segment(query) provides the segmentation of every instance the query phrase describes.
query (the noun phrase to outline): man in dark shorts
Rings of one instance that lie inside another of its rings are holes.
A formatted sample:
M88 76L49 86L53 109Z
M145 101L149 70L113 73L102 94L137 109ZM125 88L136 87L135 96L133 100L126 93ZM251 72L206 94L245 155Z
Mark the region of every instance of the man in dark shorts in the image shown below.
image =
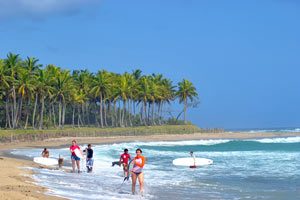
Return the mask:
M92 172L93 168L93 161L94 163L93 156L93 149L91 148L91 144L88 144L88 147L83 151L87 153L86 162L87 171L88 173Z
M123 165L124 176L127 177L128 175L128 162L131 158L129 152L128 154L128 149L124 149L124 153L122 154L121 154L119 162L120 163Z

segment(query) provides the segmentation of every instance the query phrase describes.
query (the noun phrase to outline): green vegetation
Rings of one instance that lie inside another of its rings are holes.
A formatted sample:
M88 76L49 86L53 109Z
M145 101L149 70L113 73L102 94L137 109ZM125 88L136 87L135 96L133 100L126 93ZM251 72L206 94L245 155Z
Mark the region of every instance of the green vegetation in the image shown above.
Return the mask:
M31 141L35 141L42 140L50 138L71 137L104 137L111 136L109 137L118 136L133 136L137 135L140 136L164 134L189 134L205 132L212 132L210 133L222 132L223 130L216 129L204 130L192 125L164 125L160 126L152 126L128 127L102 128L98 128L84 127L75 129L70 127L66 127L63 129L34 130L19 130L21 129L13 130L0 130L0 142L10 142Z
M136 70L130 73L119 74L101 70L96 73L92 73L87 70L75 70L71 72L51 64L47 65L43 67L36 58L28 57L23 61L18 54L9 53L5 59L0 59L0 128L9 129L38 129L40 130L49 129L50 133L57 133L52 129L64 129L68 132L67 127L101 127L101 133L105 133L106 128L119 127L132 127L143 126L149 133L148 126L171 124L179 124L178 119L180 115L174 119L167 118L165 110L166 106L177 100L184 105L184 124L186 124L186 111L189 106L188 102L192 104L197 95L196 89L190 81L184 79L183 81L178 83L177 87L173 85L172 81L160 74L144 75L140 70ZM33 132L22 131L22 133L31 133ZM84 128L87 132L91 129ZM114 129L114 131L118 132L119 129ZM60 130L59 133L64 133Z

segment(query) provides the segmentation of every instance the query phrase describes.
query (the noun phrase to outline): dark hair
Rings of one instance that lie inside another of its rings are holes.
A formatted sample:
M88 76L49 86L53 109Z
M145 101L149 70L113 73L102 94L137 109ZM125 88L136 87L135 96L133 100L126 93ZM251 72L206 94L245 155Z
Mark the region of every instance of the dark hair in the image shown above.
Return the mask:
M136 148L136 152L139 151L142 153L142 151L139 147L137 150Z
M124 152L128 152L128 149L124 149Z
M48 150L46 149L48 148L44 148L44 151Z
M88 144L88 147L92 146L90 145L92 144Z

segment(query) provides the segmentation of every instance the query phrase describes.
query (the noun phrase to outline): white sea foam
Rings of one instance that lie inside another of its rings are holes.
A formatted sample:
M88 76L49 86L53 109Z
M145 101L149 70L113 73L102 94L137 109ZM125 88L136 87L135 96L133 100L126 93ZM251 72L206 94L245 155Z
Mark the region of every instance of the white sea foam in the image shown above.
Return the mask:
M269 138L261 139L251 140L249 141L254 141L262 143L299 143L300 141L300 137L298 136L296 137L290 137L274 138Z
M243 132L258 133L263 132L300 132L300 128L293 128L291 129L285 128L281 129L263 129L247 130L240 131Z
M138 144L140 146L189 146L204 145L206 146L219 144L224 143L226 143L230 141L230 140L219 139L215 139L215 140L210 139L208 140L197 140L179 141L170 141L152 142L139 142L135 144Z

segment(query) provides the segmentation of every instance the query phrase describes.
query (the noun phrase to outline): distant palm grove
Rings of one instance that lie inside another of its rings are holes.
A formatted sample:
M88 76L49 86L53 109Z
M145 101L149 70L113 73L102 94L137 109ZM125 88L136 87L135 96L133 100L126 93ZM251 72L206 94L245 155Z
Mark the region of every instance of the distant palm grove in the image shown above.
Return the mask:
M159 74L143 75L140 70L136 70L130 73L119 74L101 70L96 73L92 73L87 70L75 70L71 72L51 64L45 66L39 65L39 60L33 57L29 57L22 59L18 54L9 53L6 58L0 60L0 128L13 129L26 129L30 128L37 129L43 129L51 127L62 128L67 125L74 127L88 126L105 127L120 127L160 125L169 123L171 119L167 119L163 111L166 105L178 100L183 104L184 122L186 122L186 111L188 107L188 102L192 102L197 97L197 93L196 89L190 81L184 79L175 86L170 79L166 78Z

